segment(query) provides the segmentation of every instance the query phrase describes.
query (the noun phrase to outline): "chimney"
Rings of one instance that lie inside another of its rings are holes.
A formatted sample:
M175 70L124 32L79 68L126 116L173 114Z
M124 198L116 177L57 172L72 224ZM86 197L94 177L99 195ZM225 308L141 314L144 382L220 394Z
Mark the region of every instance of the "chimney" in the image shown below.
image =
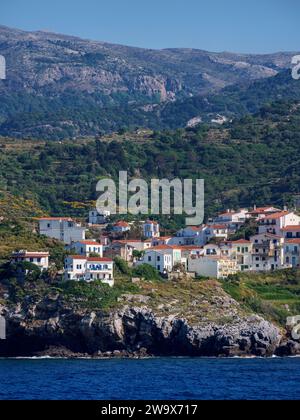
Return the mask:
M255 203L253 207L254 211L256 211L257 207Z

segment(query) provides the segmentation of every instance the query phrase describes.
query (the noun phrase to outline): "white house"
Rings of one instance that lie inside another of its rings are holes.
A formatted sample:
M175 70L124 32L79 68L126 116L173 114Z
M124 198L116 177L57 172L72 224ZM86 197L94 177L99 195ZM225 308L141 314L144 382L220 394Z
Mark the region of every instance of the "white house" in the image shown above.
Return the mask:
M208 242L213 238L226 240L228 237L229 233L229 229L228 225L224 224L217 224L213 223L213 224L208 225L206 231L205 229L205 234L207 238L207 242Z
M161 245L167 245L172 243L173 236L161 236L159 237L155 237L150 240L149 238L147 241L151 241L150 242L153 247Z
M19 250L21 251L11 253L13 254L11 258L12 262L16 263L21 262L28 262L32 263L36 265L42 270L47 270L49 267L49 253L47 252L30 252L26 250Z
M92 209L94 210L89 211L89 224L92 225L99 225L107 223L107 220L110 216L110 211L108 210L104 210L99 213L97 209Z
M81 281L79 280L90 282L96 280L100 280L104 283L112 287L114 285L113 266L113 261L108 258L91 257L77 256L69 256L65 258L64 276L65 280L72 280Z
M268 216L275 213L281 212L281 209L276 208L272 206L260 207L258 207L254 206L253 210L248 213L248 217L253 218L257 220L259 220Z
M228 252L227 254L231 259L235 259L237 262L239 272L240 271L247 271L251 270L252 264L252 245L251 241L240 239L238 240L234 241L227 241L226 244L228 248Z
M171 272L176 264L181 264L182 260L181 259L181 251L180 247L165 245L161 245L159 246L147 249L143 257L137 264L148 264L152 266L162 273L165 272Z
M282 234L285 238L290 239L295 239L300 238L300 225L295 225L293 226L287 226L282 229Z
M40 234L52 238L59 240L67 244L78 241L85 240L85 235L86 229L72 219L71 218L57 217L46 217L39 219L39 230Z
M188 259L188 271L193 272L200 276L215 278L220 279L224 279L231 275L237 274L238 270L237 262L226 257L218 256L200 256L196 257L191 255Z
M219 246L215 244L206 244L203 248L203 254L209 256L217 256L221 255L221 250Z
M282 229L288 226L300 226L300 217L293 212L289 211L283 211L281 212L273 213L259 220L259 233L271 233L277 235L282 235Z
M144 237L149 238L156 238L160 236L160 228L159 224L155 221L147 220L143 225L143 233Z
M280 236L268 233L263 233L252 236L250 239L252 246L252 262L251 271L271 271L279 269L286 268L284 260L284 239Z
M234 225L238 225L244 223L249 217L248 209L241 209L237 211L231 210L228 209L227 211L218 215L214 220L215 223L225 224Z
M173 245L181 245L186 246L193 245L202 246L206 244L208 239L208 235L206 234L207 228L208 230L207 226L203 225L201 226L188 226L182 229L177 232L175 237L174 237L168 241L168 244Z
M284 253L285 263L286 265L290 265L295 268L300 268L300 238L295 238L293 239L289 239L285 240L284 249Z
M72 243L69 247L70 250L74 250L77 256L78 255L90 256L90 254L98 254L99 258L103 256L103 248L102 244L95 242L97 241L89 240L83 240L85 241L80 241Z
M123 221L117 221L113 226L112 230L116 233L124 233L129 231L130 230L130 226L127 222Z

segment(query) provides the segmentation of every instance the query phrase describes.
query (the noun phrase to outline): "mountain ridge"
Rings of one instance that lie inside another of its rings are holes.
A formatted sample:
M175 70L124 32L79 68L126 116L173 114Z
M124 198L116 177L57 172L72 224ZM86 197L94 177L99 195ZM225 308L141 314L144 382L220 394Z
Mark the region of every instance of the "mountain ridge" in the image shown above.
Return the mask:
M205 50L172 48L159 50L139 48L82 39L78 37L38 31L31 32L0 26L0 54L6 58L7 70L7 80L0 80L0 135L5 135L59 139L84 135L94 135L100 131L112 131L128 126L168 128L168 124L160 124L161 106L196 97L205 98L223 92L226 88L245 85L261 80L268 80L289 69L293 53L288 52L262 55L206 52ZM81 119L87 121L84 131L81 127ZM30 121L29 127L23 123L24 118Z

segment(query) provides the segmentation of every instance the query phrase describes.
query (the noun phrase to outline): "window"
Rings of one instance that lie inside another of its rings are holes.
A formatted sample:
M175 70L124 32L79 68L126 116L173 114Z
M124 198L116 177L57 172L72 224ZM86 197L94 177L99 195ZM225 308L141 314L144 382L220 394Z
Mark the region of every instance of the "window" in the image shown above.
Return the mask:
M151 262L152 259L151 256L148 256L148 262Z
M157 255L157 261L159 262L161 260L159 255L158 257Z
M51 224L49 222L47 225L47 228L50 228L51 226Z
M157 269L159 272L161 268L160 265L157 265Z

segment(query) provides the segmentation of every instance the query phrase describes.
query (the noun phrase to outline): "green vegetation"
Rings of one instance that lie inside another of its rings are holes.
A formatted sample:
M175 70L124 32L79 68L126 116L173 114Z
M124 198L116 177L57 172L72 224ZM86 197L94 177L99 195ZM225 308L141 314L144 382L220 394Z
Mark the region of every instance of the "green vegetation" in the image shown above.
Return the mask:
M205 178L206 214L210 216L224 208L267 204L272 203L278 206L291 203L293 194L299 193L300 177L299 171L300 157L300 108L298 102L279 102L263 108L259 114L242 118L225 127L213 128L203 125L195 129L149 133L117 135L75 142L53 143L2 140L0 156L0 189L8 191L16 196L37 203L38 208L53 215L86 216L92 201L97 198L95 187L98 180L104 176L112 176L116 181L120 170L128 169L129 177L141 176L146 179L155 178ZM170 219L166 217L159 219L165 228L176 228L184 223L184 216Z
M12 92L1 95L0 112L0 135L31 139L32 138L40 139L59 140L115 131L124 132L124 126L131 130L137 126L160 130L181 128L185 127L188 121L197 116L201 117L204 122L210 122L218 113L230 119L258 112L262 106L282 98L286 100L298 100L300 93L300 84L291 77L290 70L285 70L274 77L232 86L227 87L217 94L213 93L206 96L201 95L186 99L179 99L174 102L160 103L160 97L146 95L139 92L103 94L104 93L82 93L68 89L59 95L34 95L24 92ZM99 53L87 53L82 57L85 64L92 66L101 65L105 58L105 54ZM145 111L145 105L157 104L153 110Z
M263 273L240 273L223 282L223 288L228 293L236 300L241 303L244 307L269 319L277 322L282 325L285 325L288 316L297 315L300 313L300 271L291 269L273 272Z

